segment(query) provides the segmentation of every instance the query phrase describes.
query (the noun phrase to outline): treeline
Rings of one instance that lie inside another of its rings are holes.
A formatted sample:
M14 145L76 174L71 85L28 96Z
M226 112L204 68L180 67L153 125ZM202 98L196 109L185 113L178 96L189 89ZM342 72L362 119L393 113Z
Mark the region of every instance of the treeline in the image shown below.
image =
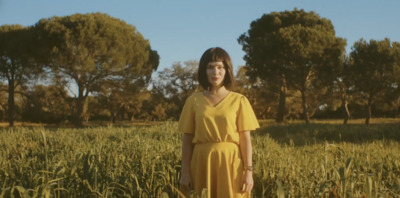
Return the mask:
M352 111L356 114L364 113L368 125L374 111L380 111L382 116L399 116L400 72L400 42L391 42L388 38L379 41L375 40L366 41L361 39L353 44L351 52L347 55L345 52L346 40L335 35L335 31L331 21L325 18L321 18L318 14L296 9L292 11L276 12L266 14L252 22L248 31L240 36L238 40L246 54L244 58L246 62L247 75L254 86L259 87L268 96L279 104L271 104L271 107L277 107L277 121L281 122L291 115L304 119L306 123L310 123L310 117L320 115L329 116L328 112L335 113L339 107L344 114L344 124L351 117Z
M0 73L2 92L0 92L0 120L8 121L10 126L14 126L14 120L31 122L60 123L70 122L81 127L86 121L149 120L176 120L187 97L197 89L197 61L178 62L170 67L156 73L159 63L159 56L146 39L132 26L120 20L101 13L92 13L42 19L33 26L6 25L0 26ZM346 40L335 35L334 27L328 19L322 18L316 13L296 9L292 11L276 12L266 14L252 22L248 31L238 37L238 42L244 47L246 65L238 69L236 91L247 95L260 119L273 118L280 122L290 119L304 119L307 123L312 118L343 118L346 124L347 119L365 117L367 125L372 115L382 117L398 117L400 113L400 45L387 39L366 41L361 39L353 44L351 53L345 53Z
M149 42L134 27L121 20L100 13L84 14L79 14L63 17L54 17L42 19L34 25L29 27L24 27L17 25L4 25L0 27L0 71L6 92L3 93L2 101L3 113L2 119L7 119L10 126L14 126L14 120L46 122L59 122L68 120L81 127L91 116L88 110L94 108L99 110L94 115L101 115L102 111L108 111L111 117L117 114L118 108L132 108L131 112L137 109L137 97L150 81L151 74L157 69L159 62L159 56L157 52L151 49ZM73 96L68 95L68 90L72 90Z

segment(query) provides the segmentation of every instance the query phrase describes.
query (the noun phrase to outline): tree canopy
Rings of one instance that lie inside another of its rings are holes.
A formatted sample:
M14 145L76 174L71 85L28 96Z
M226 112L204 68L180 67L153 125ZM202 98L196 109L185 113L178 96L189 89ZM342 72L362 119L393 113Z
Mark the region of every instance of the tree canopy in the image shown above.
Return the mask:
M282 82L280 86L288 86L289 88L301 91L304 120L309 123L309 118L306 99L308 90L318 87L326 79L321 76L329 76L333 67L338 64L344 54L344 48L346 44L344 39L336 37L333 25L328 19L322 18L317 14L313 12L308 12L296 9L292 11L278 12L273 12L269 14L265 14L260 18L252 22L247 33L242 34L238 40L246 54L244 58L246 60L248 75L254 79L258 77L263 79L267 82ZM284 90L287 88L282 88L279 90ZM280 96L285 98L285 95Z
M119 19L100 13L93 13L91 14L76 14L64 17L54 17L40 20L35 27L45 48L50 56L47 60L53 71L62 78L71 80L76 86L78 90L76 119L77 125L81 125L86 109L86 99L89 93L95 91L96 85L100 84L106 80L119 80L128 78L132 81L143 80L148 81L152 72L157 69L159 56L156 52L152 50L148 41L137 31L135 27Z
M367 109L366 124L368 124L372 114L371 109L372 104L376 101L377 97L388 93L393 89L397 89L399 85L397 80L400 76L399 61L398 57L400 57L400 43L396 42L391 42L387 38L381 41L371 40L368 42L362 39L357 42L353 45L353 49L350 55L350 61L354 76L355 88L360 91L367 101Z
M15 100L15 93L23 93L18 91L18 89L25 85L29 79L35 75L40 73L42 67L33 61L33 35L32 28L24 27L20 25L4 25L0 27L0 79L7 82L8 86L7 90L8 96L7 114L8 118L9 126L14 126Z

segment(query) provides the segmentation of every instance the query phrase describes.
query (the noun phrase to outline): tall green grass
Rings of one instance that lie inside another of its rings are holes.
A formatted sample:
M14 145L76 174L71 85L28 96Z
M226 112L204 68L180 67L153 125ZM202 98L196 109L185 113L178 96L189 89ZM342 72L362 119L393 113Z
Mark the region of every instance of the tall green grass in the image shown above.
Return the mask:
M0 197L178 197L178 184L180 175L181 141L181 134L177 133L177 125L173 122L167 122L160 125L131 127L94 127L82 129L50 128L36 127L6 128L0 129ZM255 185L252 195L256 197L392 197L400 196L400 165L399 124L354 125L316 124L292 124L278 125L270 123L252 134L254 151L254 173Z
M256 173L255 197L276 197L280 195L293 197L400 197L400 128L400 124L351 125L315 124L308 125L304 124L293 124L291 125L271 125L256 132L253 137L255 149L254 153L256 169L261 172Z

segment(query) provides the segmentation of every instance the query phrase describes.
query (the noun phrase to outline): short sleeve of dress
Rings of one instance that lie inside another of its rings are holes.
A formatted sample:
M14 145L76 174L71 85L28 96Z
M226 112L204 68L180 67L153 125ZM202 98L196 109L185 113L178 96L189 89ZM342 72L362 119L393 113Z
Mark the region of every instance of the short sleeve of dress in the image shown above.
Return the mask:
M181 113L178 125L178 131L180 131L182 133L194 133L195 129L195 114L193 106L193 97L189 97L186 101Z
M249 131L255 130L256 129L260 127L257 119L254 112L252 107L250 103L246 97L244 95L241 99L237 115L237 122L238 132Z

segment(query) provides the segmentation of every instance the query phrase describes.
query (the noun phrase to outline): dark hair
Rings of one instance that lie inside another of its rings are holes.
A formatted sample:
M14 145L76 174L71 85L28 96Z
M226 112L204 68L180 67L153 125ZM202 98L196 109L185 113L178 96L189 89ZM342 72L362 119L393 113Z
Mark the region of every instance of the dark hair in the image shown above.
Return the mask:
M198 77L199 83L203 89L208 90L211 86L211 85L208 80L206 71L207 69L207 65L211 62L215 62L219 61L223 62L224 67L226 72L224 77L223 84L227 90L233 90L234 86L235 80L233 73L233 68L231 59L228 53L223 49L219 47L214 47L216 48L211 48L206 50L203 54L200 60L199 64L198 73Z

